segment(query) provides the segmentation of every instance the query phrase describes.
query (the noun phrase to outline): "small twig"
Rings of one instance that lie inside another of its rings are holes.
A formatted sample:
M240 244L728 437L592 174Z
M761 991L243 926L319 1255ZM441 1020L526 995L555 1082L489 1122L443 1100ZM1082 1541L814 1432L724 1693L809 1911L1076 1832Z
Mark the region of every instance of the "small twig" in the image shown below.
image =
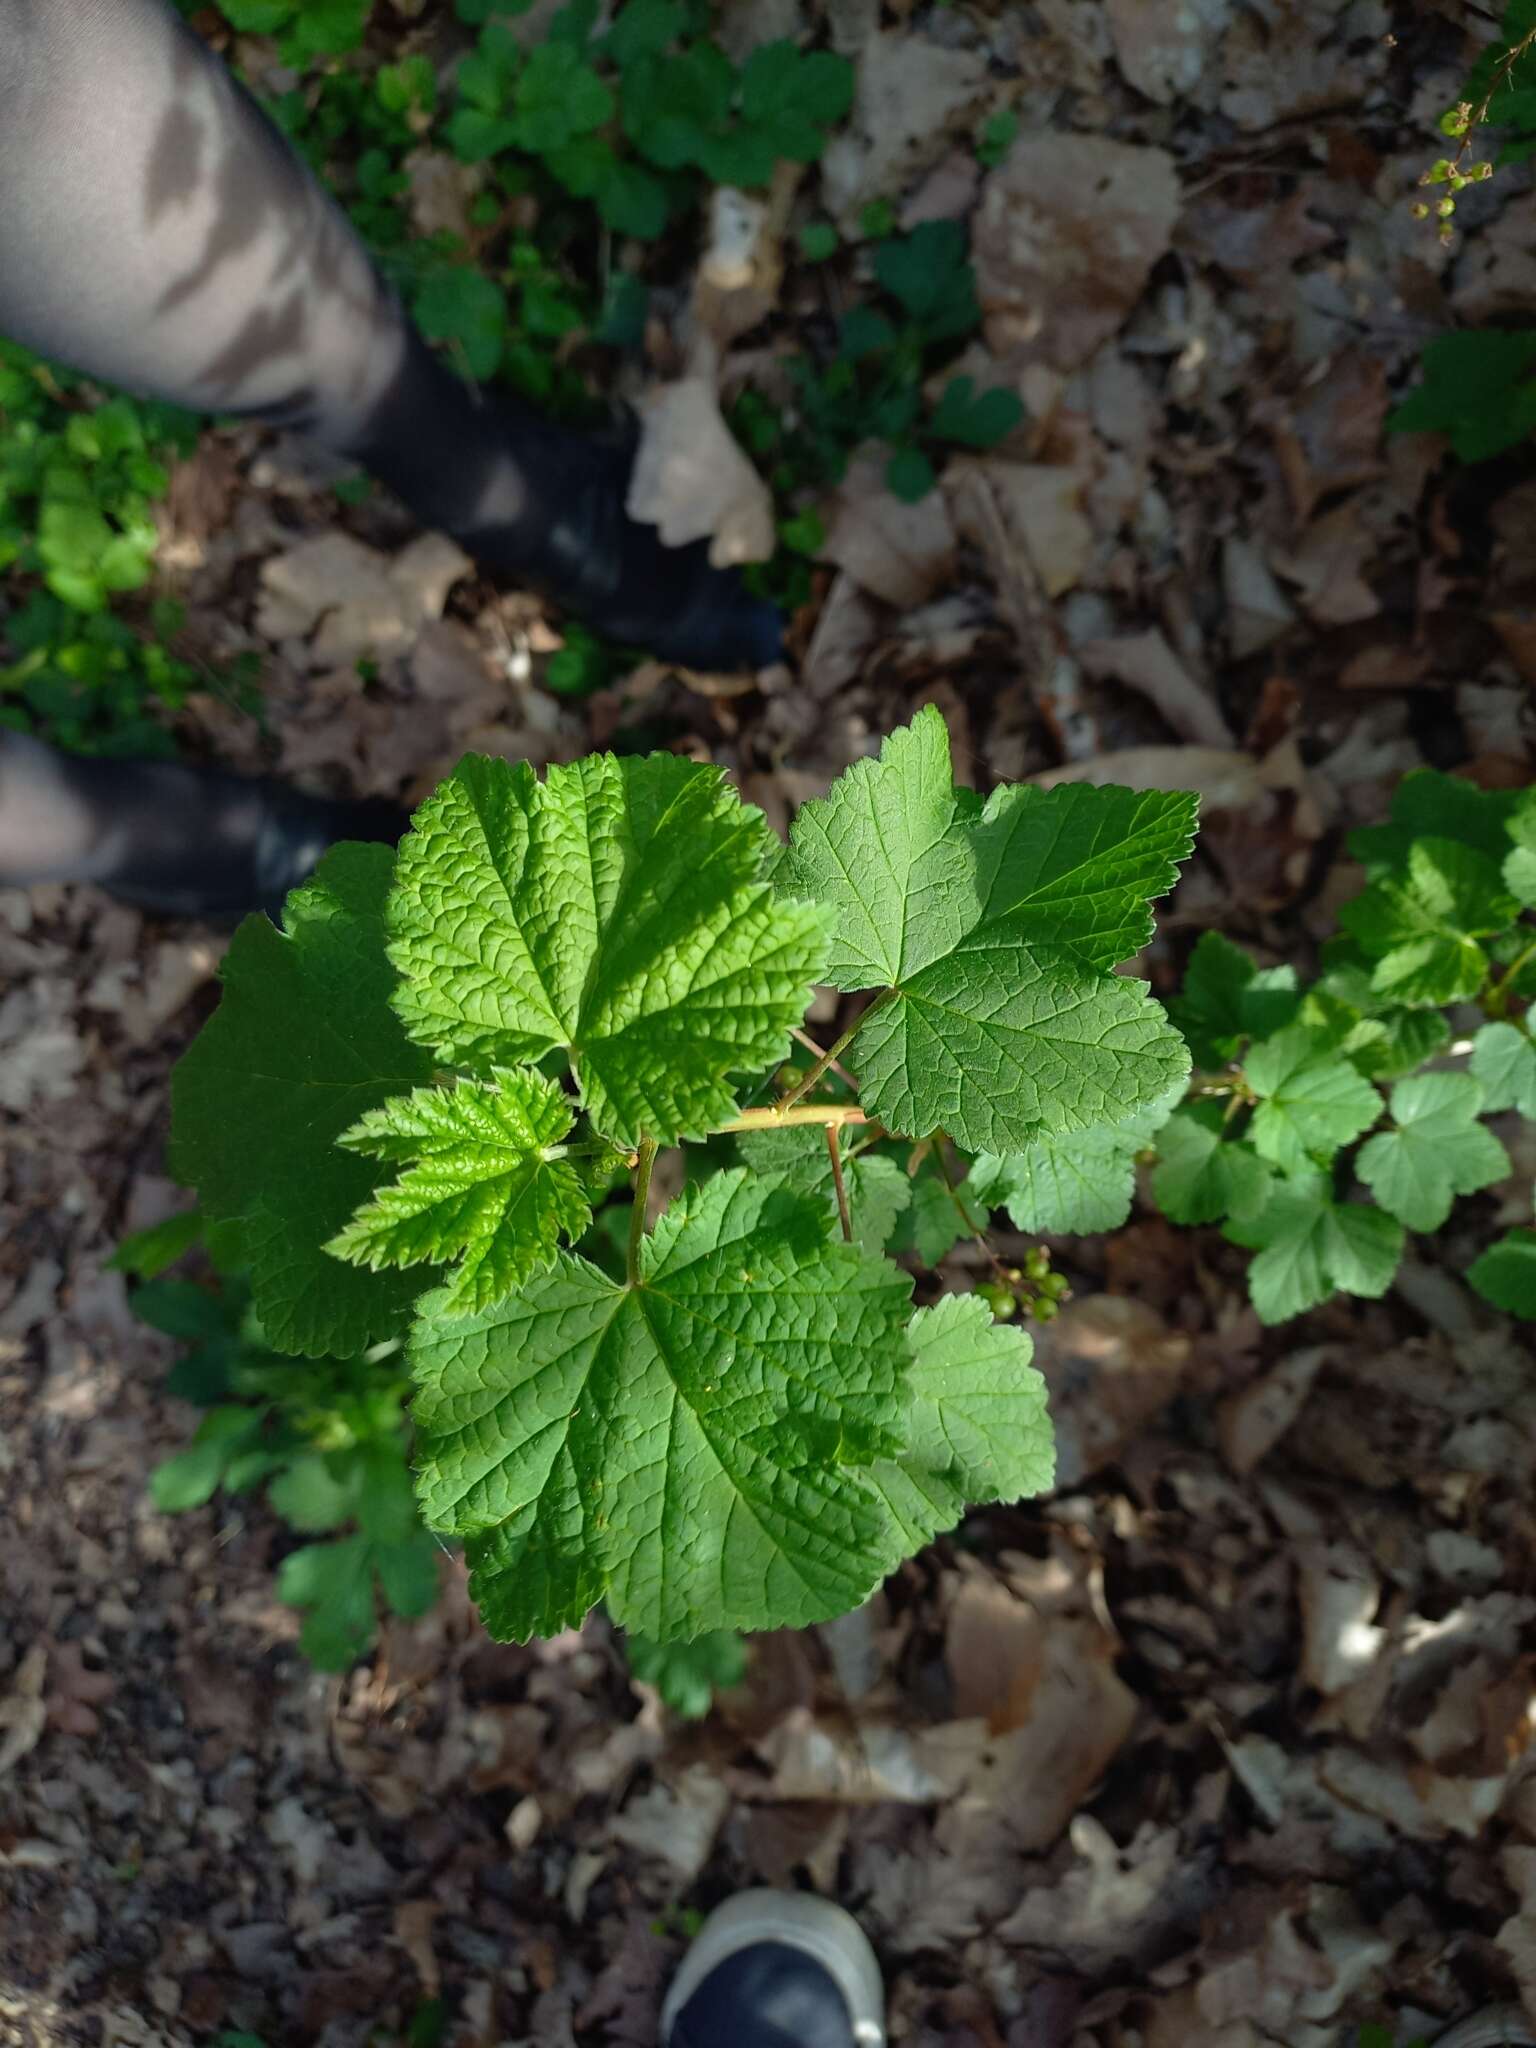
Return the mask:
M835 1074L856 1092L858 1085L857 1081L837 1059L829 1055L809 1034L799 1027L793 1027L791 1036L816 1058L827 1060L827 1070Z
M1481 1006L1488 1016L1507 1020L1509 1003L1514 992L1513 987L1514 980L1536 955L1536 939L1533 939L1519 954L1491 986L1481 1001Z
M642 1137L637 1148L634 1189L634 1199L628 1241L626 1271L629 1285L637 1286L640 1279L639 1263L641 1246L645 1233L650 1183L657 1150L656 1141Z
M897 990L887 989L880 992L860 1016L815 1063L778 1105L781 1112L794 1106L814 1087L852 1041L857 1032L877 1011L895 998Z
M825 1128L825 1136L831 1167L837 1205L844 1242L853 1242L853 1235L849 1205L839 1145L838 1130L836 1124L827 1124Z

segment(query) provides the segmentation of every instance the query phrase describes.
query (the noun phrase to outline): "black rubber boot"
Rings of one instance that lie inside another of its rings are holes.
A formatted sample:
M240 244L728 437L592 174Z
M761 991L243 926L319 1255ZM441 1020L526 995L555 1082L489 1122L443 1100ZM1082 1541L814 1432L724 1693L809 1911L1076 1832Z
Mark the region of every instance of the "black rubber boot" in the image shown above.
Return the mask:
M18 733L0 733L0 885L87 881L138 907L168 915L227 920L259 908L275 914L288 890L307 878L328 846L341 840L395 843L407 828L408 816L401 808L382 800L349 801L312 796L281 783L180 764L67 756Z
M683 1962L662 2010L662 2048L884 2048L884 1990L875 1956L857 1923L841 1908L811 1895L758 1890L736 1895L710 1916Z

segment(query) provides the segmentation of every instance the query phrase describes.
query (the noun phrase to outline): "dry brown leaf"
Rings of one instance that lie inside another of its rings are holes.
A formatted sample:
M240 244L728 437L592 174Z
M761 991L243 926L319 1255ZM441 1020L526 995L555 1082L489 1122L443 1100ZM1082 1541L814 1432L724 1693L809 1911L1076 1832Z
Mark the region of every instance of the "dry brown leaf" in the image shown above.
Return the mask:
M1217 1414L1218 1435L1226 1462L1238 1475L1248 1476L1281 1439L1302 1410L1320 1368L1330 1355L1329 1347L1319 1346L1297 1351L1264 1376L1223 1403Z
M13 1769L39 1742L46 1726L47 1712L43 1691L47 1667L47 1650L37 1643L24 1655L11 1679L9 1692L0 1701L0 1779Z
M1129 83L1139 92L1161 105L1189 98L1201 77L1232 12L1232 0L1108 0L1107 13L1117 62Z
M1377 1661L1386 1640L1386 1632L1373 1622L1381 1600L1381 1585L1367 1560L1354 1545L1310 1540L1296 1545L1299 1593L1303 1625L1302 1676L1327 1700L1355 1682Z
M709 539L711 561L718 567L768 559L776 544L772 499L766 485L731 434L720 411L713 378L694 372L645 396L640 405L642 432L625 508L631 518L656 527L664 544L674 547Z
M943 494L933 490L915 504L904 503L886 489L884 452L864 450L853 458L831 505L821 556L845 570L864 591L902 609L919 605L935 593L953 572L957 541Z
M833 138L820 162L821 188L827 207L845 233L855 233L862 208L874 199L895 196L915 175L947 154L954 131L965 128L993 94L986 60L980 53L944 47L908 30L872 34L858 54L855 99L846 131Z
M1282 592L1259 548L1250 540L1236 535L1225 538L1222 550L1222 580L1225 599L1228 649L1234 659L1242 660L1273 645L1294 625L1297 613Z
M640 1855L654 1858L667 1867L682 1890L693 1882L708 1859L717 1833L730 1804L731 1794L717 1772L705 1765L690 1765L669 1782L658 1782L631 1799L609 1827L609 1837Z
M446 233L469 245L474 234L468 209L484 183L483 167L468 165L444 151L416 148L405 158L403 167L408 181L408 205L413 226L420 236Z
M1049 788L1065 782L1086 782L1102 785L1117 784L1140 790L1193 791L1200 795L1203 809L1268 813L1274 800L1262 777L1260 763L1250 754L1236 750L1188 746L1184 747L1142 747L1122 750L1039 773L1030 779L1035 786Z
M1171 730L1180 738L1207 747L1231 749L1235 743L1233 733L1209 689L1189 674L1160 631L1153 629L1134 636L1083 642L1075 652L1090 677L1114 679L1140 692L1154 704Z
M954 1712L962 1719L983 1718L992 1734L1000 1735L1020 1726L1028 1716L1030 1699L1039 1681L1043 1655L1039 1617L1031 1606L990 1577L974 1574L965 1578L950 1605L945 1634L945 1660L949 1671Z
M954 508L959 529L987 552L996 528L975 518L974 492L986 489L999 513L1002 529L1012 547L1024 551L1046 597L1057 598L1081 582L1093 559L1094 531L1083 510L1084 479L1078 471L1064 467L992 458L951 464L945 479L946 495Z
M987 1731L983 1721L956 1721L916 1730L878 1721L857 1724L819 1719L806 1709L794 1709L754 1746L774 1772L769 1786L757 1795L792 1801L832 1801L855 1806L892 1801L922 1806L953 1797L974 1771L987 1745Z
M443 536L425 533L392 558L335 530L311 536L284 554L268 558L262 565L262 593L257 605L256 630L273 641L307 640L302 659L313 669L343 669L364 657L380 659L407 652L428 620L440 616L449 588L472 567L469 557Z
M1103 1294L1071 1303L1036 1335L1034 1362L1047 1381L1057 1441L1057 1485L1070 1486L1115 1460L1126 1444L1165 1407L1177 1391L1190 1359L1190 1339L1169 1331L1161 1316L1138 1300Z
M973 229L973 250L987 341L998 356L1043 360L1064 371L1078 368L1117 331L1140 297L1153 264L1167 251L1179 210L1179 187L1173 159L1165 152L1091 136L1051 133L1022 136L985 182Z
M1094 1976L1142 1962L1168 1945L1170 1936L1191 1929L1214 1894L1208 1869L1190 1857L1176 1829L1144 1821L1123 1852L1096 1818L1081 1813L1070 1822L1069 1839L1077 1860L1058 1882L1031 1887L1017 1911L996 1930L999 1941L1045 1955L1075 1971Z

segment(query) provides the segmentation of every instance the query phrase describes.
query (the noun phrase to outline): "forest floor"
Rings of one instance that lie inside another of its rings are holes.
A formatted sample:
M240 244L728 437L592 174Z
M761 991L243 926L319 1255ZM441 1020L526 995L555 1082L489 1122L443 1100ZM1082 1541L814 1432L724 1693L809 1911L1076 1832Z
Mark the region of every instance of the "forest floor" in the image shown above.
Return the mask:
M1491 2000L1536 1999L1536 1783L1528 1750L1536 1644L1536 1387L1528 1339L1468 1293L1456 1229L1420 1244L1391 1295L1260 1330L1233 1249L1140 1210L1118 1234L1052 1245L1074 1299L1037 1341L1061 1441L1060 1488L1048 1499L977 1513L840 1624L756 1640L744 1684L686 1725L633 1685L606 1623L527 1649L487 1641L446 1558L444 1602L342 1680L310 1672L272 1579L289 1535L257 1504L160 1516L144 1478L191 1426L161 1389L173 1347L135 1321L107 1257L121 1236L185 1205L164 1167L170 1067L214 1002L222 933L145 917L87 889L0 893L0 2036L0 2043L203 2043L240 2028L275 2048L431 2039L434 2000L453 2048L643 2045L694 1915L742 1884L811 1885L859 1913L888 1971L892 2040L918 2048L1321 2048L1369 2021L1407 2042ZM925 702L942 709L967 780L1085 777L1201 792L1205 830L1141 969L1166 993L1194 936L1210 927L1305 970L1359 878L1343 842L1422 761L1504 787L1536 776L1536 469L1528 454L1465 470L1438 440L1383 431L1423 343L1449 325L1530 319L1536 240L1522 171L1469 195L1449 250L1408 209L1463 52L1450 5L1404 24L1379 0L1293 0L1282 6L1038 0L1028 9L936 8L887 27L932 62L891 72L933 102L884 112L938 141L908 179L909 209L975 218L978 243L1026 217L1049 297L1040 334L986 333L1031 418L1000 451L951 463L941 491L910 508L851 478L786 669L744 683L654 666L584 701L539 686L559 628L381 501L342 511L304 449L243 430L210 433L173 482L160 561L206 657L261 656L265 722L206 694L180 720L188 752L338 790L417 797L467 748L536 762L664 745L725 764L776 825ZM977 52L1020 88L1021 148L987 175L943 140L956 54ZM1503 1221L1527 1220L1536 1158L1509 1132L1517 1175L1492 1196ZM884 46L869 7L862 67Z

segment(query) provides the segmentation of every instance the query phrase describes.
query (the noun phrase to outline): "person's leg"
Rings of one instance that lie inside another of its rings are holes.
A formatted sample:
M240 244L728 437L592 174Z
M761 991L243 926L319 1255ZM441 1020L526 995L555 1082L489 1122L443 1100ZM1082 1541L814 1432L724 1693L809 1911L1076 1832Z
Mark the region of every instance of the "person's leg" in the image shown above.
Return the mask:
M736 575L711 569L702 546L670 551L622 510L633 451L628 436L604 441L560 431L512 399L476 397L423 344L342 215L248 96L164 0L0 0L0 332L102 379L192 408L279 421L365 463L429 524L453 534L491 570L540 584L612 637L701 667L761 666L778 655L777 614L748 597Z
M710 1915L685 1958L664 2002L661 2018L662 2048L884 2048L884 1989L875 1955L855 1920L835 1904L810 1895L754 1889L734 1896Z
M226 917L257 907L276 910L287 890L306 878L327 846L341 838L395 842L407 826L406 813L381 801L347 802L308 796L280 784L165 762L127 762L64 755L26 735L0 729L0 887L59 880L95 882L131 903L168 914Z

